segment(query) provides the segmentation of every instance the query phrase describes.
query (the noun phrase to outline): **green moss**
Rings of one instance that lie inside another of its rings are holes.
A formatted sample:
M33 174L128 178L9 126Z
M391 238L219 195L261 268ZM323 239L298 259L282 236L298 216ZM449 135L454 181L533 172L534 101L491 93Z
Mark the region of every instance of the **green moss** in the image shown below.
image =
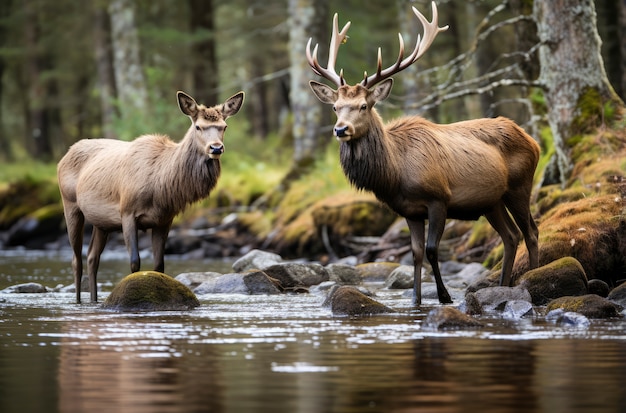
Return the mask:
M153 271L141 271L129 275L116 285L103 304L103 308L124 311L154 311L187 310L199 306L199 302L191 290L183 284L165 274Z

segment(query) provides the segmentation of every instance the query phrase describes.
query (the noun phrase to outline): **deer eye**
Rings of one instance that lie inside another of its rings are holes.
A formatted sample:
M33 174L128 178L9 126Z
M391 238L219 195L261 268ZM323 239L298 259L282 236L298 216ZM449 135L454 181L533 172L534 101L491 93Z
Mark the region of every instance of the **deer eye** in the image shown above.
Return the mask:
M361 111L363 111L367 109L367 104L362 104L360 108Z
M195 125L195 129L198 131L202 130L201 129L198 125Z
M337 110L336 105L335 107L334 104L332 108L335 113Z

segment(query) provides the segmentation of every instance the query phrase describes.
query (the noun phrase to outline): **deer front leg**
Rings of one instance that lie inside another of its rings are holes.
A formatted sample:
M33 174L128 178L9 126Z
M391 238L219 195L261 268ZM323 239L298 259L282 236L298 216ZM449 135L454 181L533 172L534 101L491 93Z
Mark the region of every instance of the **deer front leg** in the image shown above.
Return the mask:
M160 272L164 272L164 254L165 246L170 228L170 224L163 227L156 227L152 229L152 245L154 264L154 270Z
M407 218L406 220L410 231L411 246L414 263L414 276L413 299L413 303L416 307L421 305L421 271L424 254L425 232L425 222L422 220L411 220Z
M97 302L97 273L101 254L106 244L108 237L108 233L96 227L93 227L93 231L88 250L87 258L90 294L91 302Z
M431 205L428 210L428 219L429 223L428 238L426 248L426 255L428 260L432 267L435 278L439 302L445 304L449 304L453 302L443 282L438 264L438 250L440 241L444 231L447 214L447 207L443 204L437 204L435 205Z
M140 259L138 247L138 232L135 219L133 214L127 214L122 216L122 228L125 244L130 257L130 265L131 273L138 272L140 268Z

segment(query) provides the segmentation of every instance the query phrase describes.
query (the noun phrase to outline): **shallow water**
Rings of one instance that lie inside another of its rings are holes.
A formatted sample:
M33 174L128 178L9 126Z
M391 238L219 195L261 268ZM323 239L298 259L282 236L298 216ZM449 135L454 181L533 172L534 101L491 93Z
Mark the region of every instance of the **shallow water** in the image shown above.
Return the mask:
M492 317L483 319L488 327L477 330L435 332L422 326L426 313L437 303L429 302L418 312L400 292L382 292L376 299L398 310L396 314L358 319L335 317L321 305L324 297L314 294L267 296L220 295L200 296L202 306L194 311L126 314L103 311L93 304L74 305L74 293L22 294L0 294L0 412L172 412L195 411L236 412L415 412L626 412L626 333L624 320L593 321L586 329L559 328L538 318L510 321ZM0 288L19 282L36 281L49 286L72 283L67 256L28 253L0 257ZM228 263L192 261L178 262L170 258L165 264L169 274L228 267ZM100 280L113 285L126 274L126 262L110 256L102 265Z

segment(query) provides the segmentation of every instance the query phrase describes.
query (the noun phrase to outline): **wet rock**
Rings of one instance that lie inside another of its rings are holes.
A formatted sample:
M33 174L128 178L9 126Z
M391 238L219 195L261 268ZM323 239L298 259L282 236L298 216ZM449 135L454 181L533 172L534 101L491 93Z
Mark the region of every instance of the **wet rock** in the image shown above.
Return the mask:
M254 269L262 270L269 267L284 262L281 256L277 254L256 249L253 249L233 263L232 267L235 272L242 272Z
M530 271L522 275L518 282L519 285L527 289L532 297L533 304L538 305L544 305L553 299L566 296L580 296L588 293L588 284L584 269L580 263L573 257L565 257L538 268Z
M269 277L265 272L258 270L251 270L244 273L234 273L224 274L204 282L194 289L194 293L199 295L208 294L235 294L258 295L281 294L281 287L278 281Z
M369 263L365 263L357 265L356 268L359 272L361 276L361 279L365 282L384 282L391 273L391 272L397 268L400 264L391 262L373 262Z
M278 264L265 268L264 272L270 277L278 280L285 289L290 289L302 287L308 287L319 284L330 279L328 271L323 266L319 264L287 263L282 264Z
M330 264L325 267L329 275L329 279L339 284L357 285L361 283L361 278L359 273L354 266L343 264L338 264Z
M142 271L128 275L120 282L113 289L102 305L103 308L121 311L171 311L190 310L200 305L199 301L190 289L180 282L165 274L153 271Z
M607 297L610 300L622 306L622 307L626 307L626 282L625 282L616 287L612 290L610 292Z
M221 276L223 274L216 272L190 272L186 273L181 273L174 278L188 287L192 290L196 288L201 284L207 281L213 280Z
M451 267L459 270L449 275L443 276L447 287L454 288L465 289L469 286L483 279L488 272L488 271L481 263L471 263L467 264L459 263L459 266ZM450 274L442 269L441 268L442 274Z
M528 300L510 300L512 301L507 301L503 311L502 312L503 317L507 319L516 320L526 317L534 315L534 311L532 303Z
M26 246L27 248L40 249L45 248L46 244L57 239L62 232L61 225L64 219L62 205L58 204L43 206L18 220L9 230L5 242L7 246Z
M555 299L549 302L546 308L547 313L558 308L567 311L579 313L589 318L596 319L610 318L617 317L621 317L620 312L623 308L607 299L594 294L589 294L581 296L568 296Z
M590 324L590 320L582 314L576 312L566 311L562 308L558 308L549 312L546 316L545 320L564 327L587 328Z
M464 313L458 309L448 306L444 306L435 308L429 312L424 322L424 327L426 328L438 330L447 329L453 329L476 328L483 326L483 323Z
M353 286L340 286L331 290L327 299L326 304L331 310L334 315L362 316L389 313L393 313L394 310L382 304L370 297L366 295Z
M481 308L486 311L503 310L507 302L516 300L521 301L527 301L530 303L532 299L531 295L527 289L521 286L515 287L505 287L497 286L495 287L490 287L479 290L473 293L480 304Z
M386 279L384 284L384 288L391 289L408 289L413 288L414 277L413 276L414 269L413 266L404 265L400 265L394 269Z
M483 313L483 309L481 304L474 292L470 292L465 295L465 298L459 307L459 310L469 315L479 315Z
M591 294L595 294L605 298L608 296L610 289L608 285L605 281L598 279L593 279L588 281L588 292Z
M38 283L31 282L29 283L25 283L12 286L8 287L1 292L3 293L44 293L49 291L43 285Z

